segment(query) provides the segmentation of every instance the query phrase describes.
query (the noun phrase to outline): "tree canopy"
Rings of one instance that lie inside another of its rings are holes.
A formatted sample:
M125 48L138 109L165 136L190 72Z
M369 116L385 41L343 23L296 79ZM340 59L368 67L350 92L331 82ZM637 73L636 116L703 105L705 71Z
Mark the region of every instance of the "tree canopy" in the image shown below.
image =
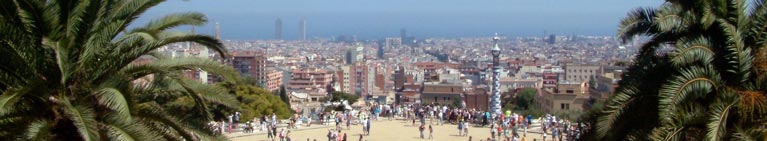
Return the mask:
M699 0L680 1L676 0L668 0L657 8L637 8L621 21L617 36L624 42L630 41L639 36L648 36L649 40L640 47L638 54L620 82L615 94L594 110L584 117L586 125L583 140L765 140L767 104L766 99L767 81L767 54L764 49L767 45L767 7L763 0L753 0L751 4L744 0L721 0L717 1Z
M236 80L237 74L232 68L211 60L195 58L166 58L154 50L176 43L186 43L191 42L212 50L225 57L227 51L218 40L210 36L168 30L177 27L203 25L207 20L203 14L193 12L170 14L142 25L134 25L132 21L164 0L13 0L0 3L0 128L0 139L5 140L219 140L226 139L207 130L205 123L211 121L210 103L216 103L228 108L237 108L235 97L225 94L225 89L214 85L207 85L183 76L188 72L203 71L218 75L228 81Z

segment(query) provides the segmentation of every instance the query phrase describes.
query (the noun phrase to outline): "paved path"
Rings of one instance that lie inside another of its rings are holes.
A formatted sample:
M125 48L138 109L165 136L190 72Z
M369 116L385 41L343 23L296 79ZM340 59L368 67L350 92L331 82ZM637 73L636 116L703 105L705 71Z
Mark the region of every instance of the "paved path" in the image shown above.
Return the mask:
M433 125L434 130L433 139L421 139L419 136L418 125L413 126L410 121L398 120L373 120L370 136L363 136L363 141L424 141L428 140L441 141L467 141L469 137L465 136L458 136L458 132L457 125L450 124L438 125ZM300 127L297 129L290 129L292 141L304 141L308 139L311 141L328 141L326 136L328 129L335 128L332 126L315 124L310 127ZM236 141L268 141L265 131L257 131L254 133L233 133L225 135L231 140ZM469 130L469 135L472 136L472 141L486 140L490 135L490 127L471 127ZM342 132L347 134L347 141L358 141L362 132L360 125L352 125L350 130L345 128ZM533 128L528 130L525 141L542 140L542 136L540 133L540 124L533 123ZM428 125L424 135L428 138ZM547 140L551 140L549 137Z

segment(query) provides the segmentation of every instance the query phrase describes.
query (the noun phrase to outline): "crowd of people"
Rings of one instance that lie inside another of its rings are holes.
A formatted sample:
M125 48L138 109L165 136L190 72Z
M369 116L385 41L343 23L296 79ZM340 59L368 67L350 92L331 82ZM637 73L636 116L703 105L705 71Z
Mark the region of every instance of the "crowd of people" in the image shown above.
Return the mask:
M425 105L411 104L405 105L387 104L370 104L369 106L341 111L313 112L309 114L319 118L317 123L333 127L328 129L327 137L328 141L346 141L350 137L342 130L350 130L352 126L362 126L362 134L358 134L360 141L371 134L371 121L378 120L390 120L401 119L411 123L419 131L421 139L433 139L434 125L441 126L448 124L457 126L457 136L468 136L470 141L473 137L469 136L469 131L473 129L490 129L488 138L480 141L521 141L525 140L533 122L540 122L541 131L535 132L541 134L544 140L575 140L581 132L576 129L581 124L575 124L567 120L549 114L536 118L531 115L523 115L508 111L500 113L439 105ZM267 131L267 139L285 141L290 141L290 130L300 125L310 126L312 122L311 116L295 115L291 117L284 123L280 123L275 114L260 116L260 120L254 119L245 123L243 132L252 132L256 130ZM221 121L210 124L212 130L217 133L231 132L231 128L237 128L239 120L239 112L230 116L230 123L236 124L227 124ZM277 124L285 124L286 127L278 130Z

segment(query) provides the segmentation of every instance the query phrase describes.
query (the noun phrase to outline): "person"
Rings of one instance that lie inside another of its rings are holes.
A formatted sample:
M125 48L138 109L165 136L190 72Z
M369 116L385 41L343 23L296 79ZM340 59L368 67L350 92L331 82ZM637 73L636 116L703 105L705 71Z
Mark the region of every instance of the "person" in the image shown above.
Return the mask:
M281 129L279 133L279 135L280 141L285 141L285 134L284 129Z
M343 138L345 135L345 133L342 133L341 130L338 130L337 141L343 141L344 138Z
M469 136L469 137L468 141L472 141L472 136Z
M291 141L290 134L290 132L289 129L285 135L285 141Z
M367 130L366 131L367 135L370 135L371 124L371 120L368 116L367 125Z
M342 141L347 141L347 134L344 134L343 137Z
M274 137L273 133L272 132L272 128L267 128L267 138L269 139L273 139Z
M367 119L365 119L363 118L361 122L362 126L363 134L367 134Z
M433 130L432 125L429 125L429 139L433 139Z
M547 134L546 132L543 132L543 136L542 136L544 141L546 140Z
M359 136L359 141L363 141L363 135L361 133Z
M424 125L420 125L422 126L419 126L420 138L423 139L424 139L424 132L425 128L424 130Z
M328 129L328 132L326 136L327 136L328 140L329 141L333 141L333 131L330 129Z
M491 129L490 127L491 131L491 137L494 138L495 138L496 131L495 128L495 124L491 124Z
M469 123L467 122L462 123L464 124L464 136L467 136L469 131Z
M276 124L271 124L271 126L273 137L272 139L274 140L276 138L277 134L277 130L275 129L277 129Z
M463 125L460 121L458 124L458 132L459 134L457 135L462 136L462 132L461 132L463 129Z
M443 121L442 123L443 117L443 112L441 111L439 111L438 116L438 125L443 125Z

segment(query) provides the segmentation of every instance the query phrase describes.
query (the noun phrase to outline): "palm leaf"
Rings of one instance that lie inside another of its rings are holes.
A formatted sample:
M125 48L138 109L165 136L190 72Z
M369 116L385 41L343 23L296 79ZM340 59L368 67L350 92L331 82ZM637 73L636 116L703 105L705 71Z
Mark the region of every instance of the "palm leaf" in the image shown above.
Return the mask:
M711 111L709 113L709 121L707 125L706 124L708 131L706 135L708 140L723 140L727 134L727 125L731 110L733 108L738 104L738 99L737 95L731 92L723 92L720 99L719 99L710 106Z

